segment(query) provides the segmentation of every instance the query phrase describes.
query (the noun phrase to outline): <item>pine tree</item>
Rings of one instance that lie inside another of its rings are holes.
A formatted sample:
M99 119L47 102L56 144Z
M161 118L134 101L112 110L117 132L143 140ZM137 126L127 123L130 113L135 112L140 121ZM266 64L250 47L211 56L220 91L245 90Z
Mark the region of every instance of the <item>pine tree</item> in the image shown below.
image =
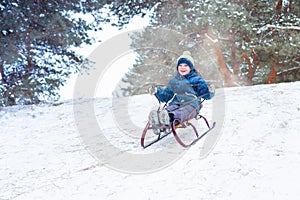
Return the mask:
M4 0L0 5L0 17L1 21L0 42L1 47L0 50L0 93L2 94L0 98L0 105L31 104L51 99L53 100L58 98L58 90L64 83L70 74L78 71L83 61L82 57L74 52L70 47L77 47L84 43L90 44L91 40L87 34L88 30L97 28L96 24L89 23L75 16L79 13L89 12L95 8L95 4L85 7L83 3L76 1L54 1L56 2L30 0L22 1L8 1Z
M58 91L70 74L79 72L85 62L83 56L74 51L74 47L78 47L84 44L90 44L94 41L89 34L89 31L100 31L103 23L111 23L115 26L121 27L128 23L131 18L136 15L143 15L147 12L147 8L151 3L146 6L144 1L125 1L121 0L111 1L94 0L96 1L70 0L66 1L62 0L51 1L41 0L2 0L0 4L0 92L0 106L6 106L18 104L31 104L49 100L53 101L59 98ZM117 18L116 23L111 20Z
M215 81L220 80L219 73L214 70L218 64L219 71L225 76L220 79L229 85L247 85L265 83L267 80L272 68L276 69L276 75L281 75L289 73L294 73L294 80L299 80L299 41L299 7L295 1L290 1L279 9L279 2L267 1L244 1L240 0L220 1L211 1L207 0L197 1L189 1L179 0L175 1L170 1L160 2L155 9L151 25L157 29L162 28L171 30L187 37L188 39L178 41L170 38L163 38L159 35L155 34L151 34L151 28L142 35L136 35L134 46L140 56L139 63L132 69L136 71L141 66L148 66L148 62L157 61L161 63L165 60L174 61L177 55L165 56L161 61L156 58L159 53L146 50L145 46L152 46L153 44L161 42L160 47L164 46L166 51L177 49L176 54L185 50L190 50L194 56L200 71L206 79L211 79ZM152 73L148 70L141 70L141 74L135 74L135 76L127 75L126 80L139 76L151 81L168 79L173 72L164 68L165 77L156 77L158 73ZM138 87L141 88L141 82L137 85L130 85L131 90ZM277 76L277 82L281 80ZM146 91L145 87L142 91Z

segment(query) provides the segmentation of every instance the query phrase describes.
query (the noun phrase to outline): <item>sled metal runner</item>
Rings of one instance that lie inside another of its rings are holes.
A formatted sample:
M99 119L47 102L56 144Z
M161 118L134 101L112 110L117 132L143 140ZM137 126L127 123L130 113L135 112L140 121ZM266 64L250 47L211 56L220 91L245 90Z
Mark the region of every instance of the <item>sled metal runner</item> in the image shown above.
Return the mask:
M141 138L141 145L144 149L156 143L171 133L173 133L174 136L177 142L182 146L186 148L189 147L194 144L202 138L208 133L215 127L216 122L213 122L211 126L205 117L199 114L195 119L197 120L202 119L203 119L208 129L203 133L201 134L198 133L196 126L189 121L183 122L185 123L181 123L177 120L175 120L170 124L172 125L164 125L156 127L155 128L155 129L159 129L162 130L158 135L157 133L157 138L148 142L146 142L146 137L147 133L149 133L153 135L152 130L154 129L150 124L150 122L147 123L143 131ZM189 126L191 126L196 136L196 138L189 143L185 143L180 137L177 130L180 129L188 127Z
M146 134L148 130L152 130L154 128L152 127L151 126L149 121L148 123L147 123L142 135L141 140L141 146L144 148L146 148L157 142L162 139L168 135L172 132L170 128L170 126L164 126L158 127L163 129L165 130L161 132L157 135L157 139L155 139L151 141L147 144L145 144L145 140ZM152 134L154 134L153 132Z

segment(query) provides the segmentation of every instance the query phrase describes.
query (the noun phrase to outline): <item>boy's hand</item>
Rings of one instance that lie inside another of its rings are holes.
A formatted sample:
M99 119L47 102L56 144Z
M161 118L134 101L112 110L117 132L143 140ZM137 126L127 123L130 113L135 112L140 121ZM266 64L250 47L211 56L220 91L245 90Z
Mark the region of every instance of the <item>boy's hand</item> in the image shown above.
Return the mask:
M215 86L213 84L209 84L208 87L211 98L215 95Z
M153 84L148 90L150 92L148 93L152 95L156 94L157 90L157 86L156 88Z

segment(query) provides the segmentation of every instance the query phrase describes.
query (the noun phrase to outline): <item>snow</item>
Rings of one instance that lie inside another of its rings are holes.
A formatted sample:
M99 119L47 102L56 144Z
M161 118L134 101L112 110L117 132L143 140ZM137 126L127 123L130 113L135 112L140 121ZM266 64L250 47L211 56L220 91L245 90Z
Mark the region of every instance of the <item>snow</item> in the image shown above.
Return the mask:
M0 133L0 199L27 200L41 199L45 200L62 199L113 199L212 199L216 200L249 199L267 199L280 200L297 199L300 194L299 187L297 183L300 178L300 129L299 125L300 121L300 82L264 85L218 89L215 99L223 99L224 105L215 105L218 101L206 101L202 112L211 120L218 122L216 129L187 150L179 146L171 134L161 141L146 149L140 147L139 138L147 120L148 113L156 104L154 97L149 95L141 95L129 98L115 99L106 98L69 100L56 105L17 106L0 109L0 121L2 125ZM92 105L93 115L103 135L103 141L98 141L97 151L93 152L87 145L90 141L85 139L95 127L89 118L88 105ZM203 153L204 146L211 134L215 140L209 151ZM218 108L219 116L213 113L213 108ZM113 149L120 149L116 153ZM137 162L140 158L144 162ZM104 157L103 161L99 155Z

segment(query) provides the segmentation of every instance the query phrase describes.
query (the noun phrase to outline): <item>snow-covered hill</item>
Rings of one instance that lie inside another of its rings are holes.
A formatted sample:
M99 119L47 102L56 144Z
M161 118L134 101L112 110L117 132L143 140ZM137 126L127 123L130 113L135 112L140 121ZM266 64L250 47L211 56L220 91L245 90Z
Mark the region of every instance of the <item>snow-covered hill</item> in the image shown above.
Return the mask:
M153 96L147 95L136 96L129 99L83 99L74 101L66 101L56 105L16 106L0 110L0 199L29 200L36 200L113 199L199 199L228 200L236 199L287 200L299 198L300 162L300 82L271 85L262 85L249 87L229 88L218 90L214 101L207 101L202 112L211 121L217 121L216 130L188 149L184 149L177 144L172 135L146 149L140 147L139 138L147 120L147 116L151 108L157 104ZM98 140L93 132L101 133Z

